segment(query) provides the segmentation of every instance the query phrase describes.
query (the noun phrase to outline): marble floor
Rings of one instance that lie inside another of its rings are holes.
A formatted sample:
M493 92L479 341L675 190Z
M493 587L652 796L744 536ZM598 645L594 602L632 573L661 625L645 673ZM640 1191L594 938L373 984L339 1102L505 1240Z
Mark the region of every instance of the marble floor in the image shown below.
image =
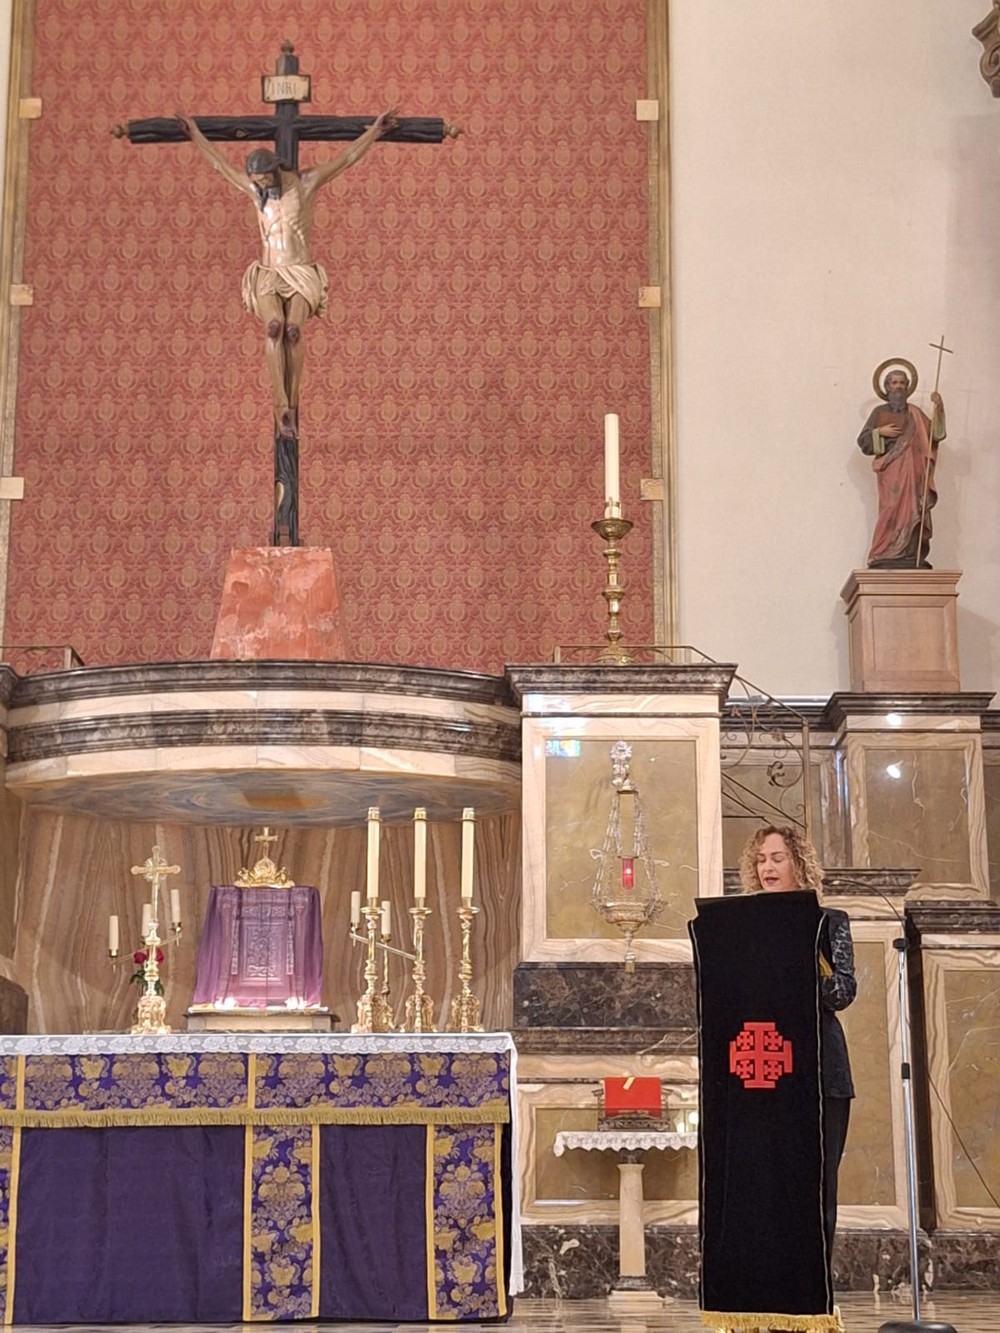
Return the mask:
M518 1299L512 1317L506 1325L462 1325L466 1328L503 1328L511 1333L703 1333L699 1313L693 1301L666 1301L661 1312L628 1318L611 1314L605 1301L567 1301ZM922 1301L921 1320L952 1325L957 1333L1000 1333L1000 1292L944 1292ZM882 1325L912 1320L910 1300L851 1293L843 1295L840 1304L847 1333L876 1333ZM343 1330L353 1333L388 1333L396 1328L407 1333L441 1329L443 1325L338 1323L317 1322L283 1327L301 1328L319 1333ZM261 1333L261 1323L222 1325L131 1325L130 1330L168 1330L173 1333L218 1333L222 1330ZM74 1325L42 1326L13 1325L14 1329L50 1330L54 1333L122 1333L122 1325Z

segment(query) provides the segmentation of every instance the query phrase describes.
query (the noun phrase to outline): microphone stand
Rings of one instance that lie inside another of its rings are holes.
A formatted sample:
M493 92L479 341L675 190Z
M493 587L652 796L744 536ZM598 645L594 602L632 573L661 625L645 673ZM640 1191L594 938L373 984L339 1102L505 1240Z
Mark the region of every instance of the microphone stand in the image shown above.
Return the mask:
M917 1175L910 1051L910 1018L907 973L906 938L898 938L893 941L898 957L898 988L901 1042L901 1076L903 1087L903 1103L910 1244L910 1260L913 1320L891 1320L881 1325L877 1333L957 1333L953 1326L943 1322L922 1320L920 1306L920 1271L919 1267L917 1203Z

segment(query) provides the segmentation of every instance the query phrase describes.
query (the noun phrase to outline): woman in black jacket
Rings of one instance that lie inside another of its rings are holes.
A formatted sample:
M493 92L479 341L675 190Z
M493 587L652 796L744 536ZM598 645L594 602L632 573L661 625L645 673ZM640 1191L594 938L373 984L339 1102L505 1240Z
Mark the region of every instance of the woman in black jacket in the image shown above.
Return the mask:
M826 1235L832 1249L837 1213L837 1174L847 1136L851 1099L855 1096L845 1036L835 1012L849 1006L856 996L857 986L850 921L845 911L824 907L820 938L819 977L822 1018L820 1052L823 1090L826 1191ZM768 825L758 830L743 849L740 868L742 887L746 892L821 889L822 873L814 847L793 827Z

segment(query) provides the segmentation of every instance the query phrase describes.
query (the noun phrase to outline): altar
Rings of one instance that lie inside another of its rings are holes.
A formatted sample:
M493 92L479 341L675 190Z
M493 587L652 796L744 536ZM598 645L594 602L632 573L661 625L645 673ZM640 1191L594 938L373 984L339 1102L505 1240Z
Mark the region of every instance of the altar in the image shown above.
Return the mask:
M133 1037L113 1035L0 1038L0 1319L17 1324L284 1321L297 1319L422 1321L503 1319L521 1283L518 1212L512 1163L514 1048L509 1034L315 1036L180 1035Z

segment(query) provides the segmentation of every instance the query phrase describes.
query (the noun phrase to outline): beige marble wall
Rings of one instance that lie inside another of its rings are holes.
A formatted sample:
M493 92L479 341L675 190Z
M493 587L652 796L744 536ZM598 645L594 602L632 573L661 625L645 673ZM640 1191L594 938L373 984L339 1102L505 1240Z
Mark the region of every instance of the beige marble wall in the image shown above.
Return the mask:
M988 889L985 802L980 736L976 735L883 734L849 735L846 746L851 808L852 860L857 866L913 866L919 870L918 883L945 896L968 895L986 896Z
M595 1056L526 1055L520 1060L518 1089L521 1198L523 1217L529 1224L614 1223L618 1220L618 1175L616 1154L572 1149L557 1157L552 1150L559 1131L594 1129L597 1124L597 1092L604 1077L635 1075L660 1077L670 1115L697 1110L697 1076L695 1056L679 1055L664 1057L648 1053L629 1057ZM646 1224L693 1224L697 1218L697 1154L689 1149L645 1152L643 1177L644 1213Z
M994 747L988 748L984 747L984 766L985 810L990 894L995 899L1000 899L1000 748Z
M620 939L620 931L605 922L592 906L592 893L612 806L610 745L607 741L552 738L546 742L546 934L553 939L595 938ZM698 855L696 747L693 740L633 742L630 772L642 802L646 833L663 903L661 914L643 932L647 939L686 937L698 883ZM635 866L637 892L643 890L642 866Z
M897 927L867 922L853 922L858 993L855 1002L840 1015L847 1039L856 1093L851 1114L849 1133L838 1182L841 1224L865 1226L880 1225L904 1225L905 1181L901 1140L901 1110L899 1080L893 1076L900 1060L899 1025L895 950L890 946Z
M928 948L924 954L925 1000L927 1012L929 1074L934 1086L930 1098L935 1193L938 1225L946 1229L996 1229L1000 1222L1000 1211L986 1192L980 1176L995 1190L1000 1174L1000 1136L997 1132L998 1094L1000 1087L1000 943L995 936L955 936L951 948Z
M659 706L686 710L680 715L645 716L651 701L622 696L613 700L573 696L572 704L586 716L527 717L523 732L524 896L522 931L524 960L618 961L625 949L619 932L607 926L591 906L591 896L610 811L611 785L610 745L622 739L632 745L637 780L646 815L646 828L664 909L657 924L643 930L633 944L638 958L659 961L691 958L686 928L695 896L722 892L721 821L718 717L695 715L695 704L704 712L714 700L671 697L658 700ZM600 708L614 705L616 716L595 716Z
M171 948L165 965L169 1023L180 1029L193 986L198 934L210 885L231 883L239 868L252 865L262 854L251 829L120 823L26 806L23 821L17 895L19 926L14 958L16 979L29 991L29 1029L43 1033L127 1028L138 993L128 982L131 963L111 967L106 952L108 914L121 919L123 954L137 946L146 882L132 877L129 868L145 860L155 842L182 873L170 882L180 888L186 927L180 947ZM317 885L322 897L325 956L325 1001L349 1028L362 985L363 951L347 939L350 893L364 885L366 846L364 827L330 830L295 828L281 830L270 855L297 883ZM520 841L517 815L483 818L477 823L476 896L481 909L474 930L474 961L485 1026L498 1028L510 1025L511 978L517 958ZM425 933L429 990L442 1013L455 993L461 943L456 916L461 848L458 824L430 824L428 843L428 906L434 909ZM392 903L397 943L409 943L407 907L412 903L412 835L409 823L383 826L380 895ZM390 960L390 985L401 1014L408 975L404 959Z

